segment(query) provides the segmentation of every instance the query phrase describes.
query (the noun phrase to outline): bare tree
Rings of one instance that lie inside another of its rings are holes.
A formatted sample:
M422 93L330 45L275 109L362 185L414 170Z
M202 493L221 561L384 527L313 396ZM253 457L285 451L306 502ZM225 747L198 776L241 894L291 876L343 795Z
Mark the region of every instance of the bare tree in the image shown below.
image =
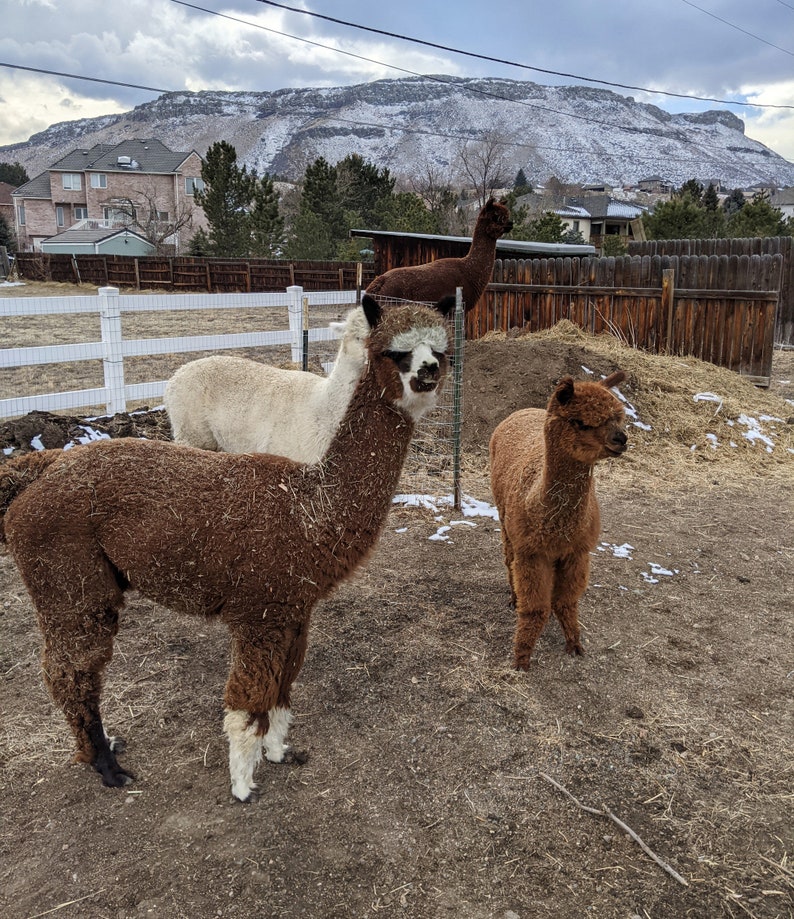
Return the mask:
M409 190L421 198L433 218L434 232L445 235L463 233L462 218L456 207L458 195L454 192L449 172L427 161L414 175L407 178L406 183Z
M479 141L464 141L457 153L461 171L475 192L479 208L483 206L488 198L495 195L496 191L505 187L510 181L509 175L510 169L507 158L507 142L503 135L493 130L484 133Z
M193 225L193 207L191 202L185 201L178 205L176 211L163 209L169 206L173 207L172 202L164 202L153 187L149 186L136 192L135 198L129 197L114 199L105 205L114 212L114 216L126 225L137 230L154 246L157 254L180 250L180 239L182 231L191 229Z

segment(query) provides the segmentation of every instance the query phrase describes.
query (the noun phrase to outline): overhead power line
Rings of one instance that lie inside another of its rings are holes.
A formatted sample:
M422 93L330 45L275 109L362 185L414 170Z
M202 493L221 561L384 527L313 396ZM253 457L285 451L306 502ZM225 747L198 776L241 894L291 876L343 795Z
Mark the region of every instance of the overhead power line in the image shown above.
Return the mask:
M758 104L747 102L721 99L654 89L608 81L544 68L464 50L425 40L340 19L308 10L292 7L274 0L255 0L257 2L291 12L327 21L335 24L429 47L464 56L550 75L624 89L666 96L730 105L752 106L758 108L770 108L793 109L791 105ZM181 2L181 0L172 0L172 2ZM781 48L786 53L793 53Z
M794 52L790 50L783 48L761 37L752 33L737 25L697 5L689 0L682 0L683 3L740 32L773 48L789 55L794 56Z
M8 68L26 71L41 74L59 76L67 78L87 81L153 92L160 94L172 92L172 90L152 87L124 82L62 72L46 69L5 62L0 62L0 66Z

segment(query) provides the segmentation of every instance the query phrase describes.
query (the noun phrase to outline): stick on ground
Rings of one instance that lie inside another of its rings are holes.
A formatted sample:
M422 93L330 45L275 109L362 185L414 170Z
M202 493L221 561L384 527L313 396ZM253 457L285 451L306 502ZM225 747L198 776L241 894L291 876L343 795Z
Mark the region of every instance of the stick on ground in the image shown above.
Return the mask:
M643 850L650 857L679 883L685 887L689 886L688 882L666 862L656 855L636 833L605 806L600 809L590 807L583 804L561 784L543 772L539 772L540 776L568 797L577 807L586 812L598 816L606 816L633 839Z

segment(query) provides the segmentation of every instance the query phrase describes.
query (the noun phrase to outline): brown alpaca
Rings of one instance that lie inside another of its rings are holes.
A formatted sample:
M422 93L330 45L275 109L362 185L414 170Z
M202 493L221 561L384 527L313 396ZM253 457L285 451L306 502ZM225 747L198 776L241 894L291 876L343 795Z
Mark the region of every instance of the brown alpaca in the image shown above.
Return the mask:
M491 485L500 517L505 561L517 622L514 643L514 667L527 671L534 646L553 610L562 627L568 653L582 655L577 603L589 580L589 553L595 548L600 530L600 518L592 470L597 461L622 454L626 449L624 414L620 401L608 390L626 379L623 371L616 371L599 383L575 382L570 376L560 381L545 410L527 409L515 412L497 426L490 441Z
M435 405L438 389L447 369L447 334L438 311L413 304L382 310L371 297L362 302L372 329L367 345L367 366L336 434L321 461L311 466L271 455L214 453L168 442L125 439L97 442L65 452L48 451L19 458L0 469L0 508L7 542L35 605L44 640L44 679L54 699L62 708L78 743L77 760L93 764L107 786L125 786L133 777L119 765L99 715L102 673L111 656L124 592L129 588L177 612L219 616L232 633L231 668L224 696L232 789L235 798L248 802L254 795L253 773L264 749L268 761L283 762L288 750L284 743L290 722L290 690L305 657L310 614L314 606L354 571L373 549L390 508L416 420Z
M490 198L481 210L476 223L470 248L466 256L459 258L445 258L421 265L394 268L375 278L366 289L368 294L385 299L419 301L438 304L443 313L453 309L456 289L461 286L464 306L466 313L475 308L492 276L497 240L513 228L508 207Z

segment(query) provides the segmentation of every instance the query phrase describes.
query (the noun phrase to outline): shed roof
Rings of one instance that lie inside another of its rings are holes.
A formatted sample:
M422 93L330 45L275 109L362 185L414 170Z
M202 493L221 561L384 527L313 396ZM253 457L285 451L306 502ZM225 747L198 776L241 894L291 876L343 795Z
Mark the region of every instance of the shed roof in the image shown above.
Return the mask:
M145 243L152 245L145 237L126 227L104 228L78 227L68 229L60 233L42 240L42 242L77 244L89 243L94 244L122 235L130 237L136 237Z
M523 255L590 255L595 253L595 247L588 244L574 244L552 243L506 239L499 239L496 243L497 257L500 253L518 256ZM387 239L419 239L431 241L439 241L463 243L469 245L472 237L462 237L427 234L407 233L377 230L357 229L351 229L348 234L352 237L365 237Z

